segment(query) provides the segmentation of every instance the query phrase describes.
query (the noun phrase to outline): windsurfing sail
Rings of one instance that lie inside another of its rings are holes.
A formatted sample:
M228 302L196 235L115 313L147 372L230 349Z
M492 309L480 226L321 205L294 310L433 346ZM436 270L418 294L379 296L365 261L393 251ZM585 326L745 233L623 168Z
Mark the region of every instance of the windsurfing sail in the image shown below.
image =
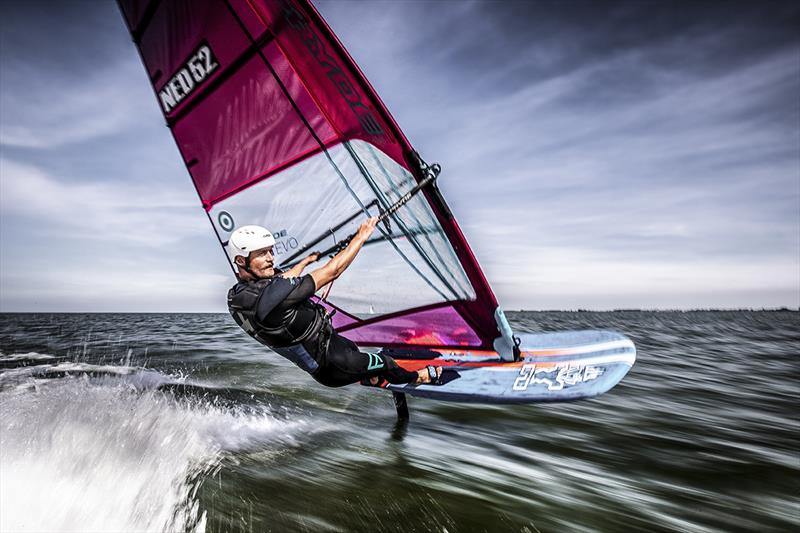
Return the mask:
M328 249L354 232L366 216L379 215L426 177L428 171L366 78L313 6L306 0L119 0L120 7L147 71L160 106L221 245L226 249L230 233L240 225L255 224L269 228L276 237L276 265L287 267L309 252ZM454 218L435 184L424 189L384 221L347 271L330 287L322 304L337 311L332 320L337 331L360 345L384 347L452 348L497 351L505 357L511 354L512 336L494 295Z

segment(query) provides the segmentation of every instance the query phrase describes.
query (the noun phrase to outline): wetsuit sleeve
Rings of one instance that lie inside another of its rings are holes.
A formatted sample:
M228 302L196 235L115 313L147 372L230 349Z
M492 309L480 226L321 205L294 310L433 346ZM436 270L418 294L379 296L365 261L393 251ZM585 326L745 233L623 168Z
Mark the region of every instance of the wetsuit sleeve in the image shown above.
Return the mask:
M256 318L262 323L269 313L279 307L284 308L293 306L310 297L314 292L315 284L309 274L300 278L289 278L275 277L262 291L259 297L256 310Z
M312 296L315 291L315 284L312 277L308 274L298 278L287 278L291 281L296 281L296 286L282 302L281 307L290 307L296 305Z

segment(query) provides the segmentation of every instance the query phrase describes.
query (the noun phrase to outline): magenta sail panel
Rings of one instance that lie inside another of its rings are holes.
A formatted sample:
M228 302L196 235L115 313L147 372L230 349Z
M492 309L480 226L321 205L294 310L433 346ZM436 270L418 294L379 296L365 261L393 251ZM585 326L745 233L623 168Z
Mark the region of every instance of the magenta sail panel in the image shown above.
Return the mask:
M366 214L374 215L392 203L423 177L415 162L413 149L372 87L314 7L306 0L120 0L120 6L149 76L154 92L222 246L236 226L260 223L277 234L276 251L288 262L294 252L322 233L326 239L318 242L318 250L350 234ZM493 314L498 304L456 222L439 194L428 188L392 217L392 227L380 228L373 241L335 285L324 305L335 310L334 326L359 343L376 345L459 346L488 349L499 334Z
M349 326L342 329L342 334L348 338L359 344L388 345L408 345L430 347L444 346L453 347L473 347L481 345L481 340L453 307L444 308L427 310L368 323L362 326Z
M317 143L295 111L271 73L265 68L261 57L253 57L247 62L221 86L196 106L193 111L177 122L173 130L176 139L187 161L197 161L189 168L201 197L208 202L230 193L302 155L319 149Z
M332 144L340 138L336 132L317 106L295 70L291 66L286 57L275 42L271 42L262 48L263 57L269 65L277 80L285 89L289 98L297 109L299 116L303 117L307 124L321 142L326 145Z
M162 109L168 119L175 116L194 99L203 97L206 88L225 73L227 68L244 55L251 43L248 37L241 29L232 13L216 2L198 2L190 0L159 1L141 34L139 48Z
M251 31L271 31L295 71L301 74L306 87L323 113L343 139L362 139L374 145L401 164L407 165L405 158L408 142L352 60L309 3L284 0L247 0L247 5L252 8L262 25Z

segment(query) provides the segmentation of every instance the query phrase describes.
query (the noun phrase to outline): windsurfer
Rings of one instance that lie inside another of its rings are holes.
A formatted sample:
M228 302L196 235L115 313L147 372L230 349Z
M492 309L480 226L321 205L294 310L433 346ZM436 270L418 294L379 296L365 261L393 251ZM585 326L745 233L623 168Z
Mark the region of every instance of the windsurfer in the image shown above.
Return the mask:
M353 342L333 331L330 319L323 306L309 300L314 293L337 279L350 265L375 228L378 218L373 216L363 223L349 244L324 265L305 275L303 271L308 265L317 261L318 257L314 252L286 271L274 269L273 248L276 241L269 231L260 226L243 226L233 232L229 241L237 271L238 281L228 292L229 311L239 326L256 339L296 364L323 385L336 387L358 382L370 385L436 382L441 374L441 367L427 367L415 372L405 370L387 355L362 353Z

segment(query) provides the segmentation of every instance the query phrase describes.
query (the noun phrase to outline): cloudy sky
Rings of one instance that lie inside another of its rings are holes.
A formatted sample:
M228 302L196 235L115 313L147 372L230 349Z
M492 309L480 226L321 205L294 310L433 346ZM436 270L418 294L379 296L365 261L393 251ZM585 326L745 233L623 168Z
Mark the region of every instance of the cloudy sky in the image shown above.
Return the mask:
M316 3L424 158L443 164L440 186L502 305L508 309L706 308L800 306L800 42L800 10L790 2L377 2L321 1ZM164 122L137 53L114 2L0 2L0 311L222 311L231 273Z

